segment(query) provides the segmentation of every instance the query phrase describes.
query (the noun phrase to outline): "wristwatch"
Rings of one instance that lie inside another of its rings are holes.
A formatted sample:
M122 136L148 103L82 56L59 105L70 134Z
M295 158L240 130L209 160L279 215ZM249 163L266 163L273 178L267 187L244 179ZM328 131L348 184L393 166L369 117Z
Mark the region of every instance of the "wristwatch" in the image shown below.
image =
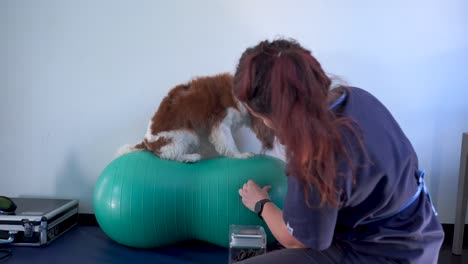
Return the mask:
M264 205L269 202L273 202L269 199L263 199L259 201L255 204L254 211L261 219L263 219L261 215L261 214L263 210Z

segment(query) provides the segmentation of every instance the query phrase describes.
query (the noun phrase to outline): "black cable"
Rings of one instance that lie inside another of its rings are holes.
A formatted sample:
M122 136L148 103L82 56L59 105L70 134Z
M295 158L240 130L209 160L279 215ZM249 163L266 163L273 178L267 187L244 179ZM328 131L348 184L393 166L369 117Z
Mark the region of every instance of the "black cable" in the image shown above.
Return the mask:
M0 253L4 253L4 255L0 255L0 260L3 260L11 256L12 256L12 251L8 249L0 249Z

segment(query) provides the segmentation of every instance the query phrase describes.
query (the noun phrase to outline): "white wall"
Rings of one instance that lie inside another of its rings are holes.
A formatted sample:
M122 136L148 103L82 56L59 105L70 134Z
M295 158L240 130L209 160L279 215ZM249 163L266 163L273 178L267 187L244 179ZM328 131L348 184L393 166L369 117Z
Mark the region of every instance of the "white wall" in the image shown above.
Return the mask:
M174 85L196 76L234 70L237 60L244 49L264 39L280 36L293 37L312 50L327 71L337 75L350 84L364 88L377 96L387 105L412 141L419 155L421 166L428 171L428 183L443 223L453 223L462 131L468 131L468 54L468 3L462 0L429 1L357 1L250 1L246 0L236 1L99 1L7 0L0 3L0 194L12 196L67 197L79 198L82 212L92 212L93 185L102 170L112 159L117 148L124 143L137 142L144 134L148 120L167 91ZM257 150L256 143L249 133L243 129L237 136L244 150Z

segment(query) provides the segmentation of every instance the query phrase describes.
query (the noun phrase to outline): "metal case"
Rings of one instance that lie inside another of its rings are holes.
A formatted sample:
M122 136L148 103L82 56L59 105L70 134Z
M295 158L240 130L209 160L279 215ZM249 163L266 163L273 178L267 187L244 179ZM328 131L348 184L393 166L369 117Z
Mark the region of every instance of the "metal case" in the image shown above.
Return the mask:
M0 244L10 244L20 246L46 246L78 223L78 200L52 199L20 198L10 198L17 206L15 214L9 215L0 214Z

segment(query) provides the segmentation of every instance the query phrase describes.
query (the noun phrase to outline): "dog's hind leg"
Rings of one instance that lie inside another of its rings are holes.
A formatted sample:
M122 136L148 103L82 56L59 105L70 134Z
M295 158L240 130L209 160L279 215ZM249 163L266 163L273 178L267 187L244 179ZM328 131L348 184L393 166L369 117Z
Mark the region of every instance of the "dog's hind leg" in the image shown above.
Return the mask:
M199 139L197 135L192 131L188 130L176 130L174 131L169 131L161 132L154 136L153 135L145 137L145 141L147 145L152 145L151 150L154 154L164 159L174 160L184 162L195 162L201 159L201 155L197 153L192 152L197 149L199 144Z
M227 157L238 158L248 158L253 156L253 154L248 152L241 153L238 149L234 139L232 133L231 129L236 118L237 111L232 109L228 109L227 113L224 119L218 124L213 127L209 139L214 146L217 152L222 155Z

